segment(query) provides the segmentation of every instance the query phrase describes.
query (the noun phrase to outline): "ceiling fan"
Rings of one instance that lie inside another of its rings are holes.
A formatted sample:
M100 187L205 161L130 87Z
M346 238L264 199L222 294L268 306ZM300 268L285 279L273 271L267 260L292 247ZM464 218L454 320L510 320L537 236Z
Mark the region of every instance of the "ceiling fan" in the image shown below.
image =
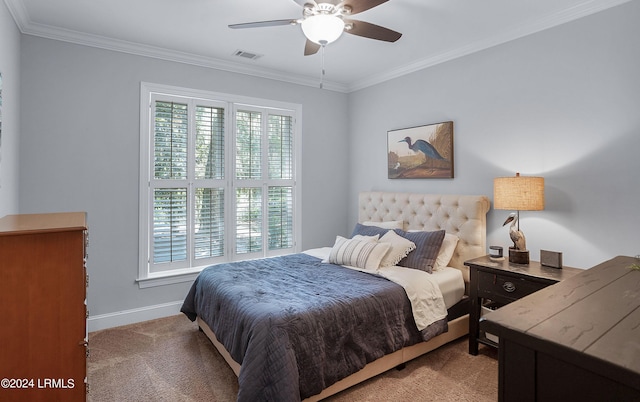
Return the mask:
M298 19L287 19L242 23L229 25L229 28L238 29L300 24L303 32L307 39L304 51L304 56L316 54L319 49L339 38L343 32L382 41L395 42L403 35L393 30L370 23L348 18L350 16L368 10L384 3L388 0L300 0L292 0L303 7L302 18Z

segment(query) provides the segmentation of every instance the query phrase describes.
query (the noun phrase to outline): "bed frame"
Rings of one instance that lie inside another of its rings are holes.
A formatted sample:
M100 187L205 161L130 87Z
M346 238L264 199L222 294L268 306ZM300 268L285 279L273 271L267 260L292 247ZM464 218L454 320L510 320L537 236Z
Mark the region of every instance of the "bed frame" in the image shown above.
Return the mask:
M486 254L486 215L491 204L486 196L464 195L440 195L405 193L375 192L363 192L359 194L358 209L358 222L372 221L377 222L403 220L406 230L442 230L457 235L460 239L449 265L462 271L468 295L469 271L463 262ZM448 322L448 331L427 341L398 350L366 365L363 369L335 383L318 394L304 400L307 401L319 401L431 351L451 341L468 334L468 313ZM197 321L199 325L238 377L240 370L240 365L231 356L205 322L198 317Z

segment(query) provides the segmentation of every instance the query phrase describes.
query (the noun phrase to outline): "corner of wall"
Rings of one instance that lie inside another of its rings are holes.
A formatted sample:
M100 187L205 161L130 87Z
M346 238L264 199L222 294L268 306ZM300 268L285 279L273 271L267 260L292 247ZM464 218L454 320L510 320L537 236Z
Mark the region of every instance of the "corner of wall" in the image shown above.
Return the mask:
M0 216L18 212L19 176L19 152L20 102L20 32L4 1L0 5L0 52L3 56L0 60L0 73L2 77L0 84L1 94L0 115Z

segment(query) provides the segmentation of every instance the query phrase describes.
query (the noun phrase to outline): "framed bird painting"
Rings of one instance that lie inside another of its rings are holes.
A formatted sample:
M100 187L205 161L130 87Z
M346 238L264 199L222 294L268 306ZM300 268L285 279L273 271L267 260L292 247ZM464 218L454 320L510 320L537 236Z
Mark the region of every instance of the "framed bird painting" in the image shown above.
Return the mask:
M434 124L388 131L388 178L397 179L454 178L453 127L453 121Z

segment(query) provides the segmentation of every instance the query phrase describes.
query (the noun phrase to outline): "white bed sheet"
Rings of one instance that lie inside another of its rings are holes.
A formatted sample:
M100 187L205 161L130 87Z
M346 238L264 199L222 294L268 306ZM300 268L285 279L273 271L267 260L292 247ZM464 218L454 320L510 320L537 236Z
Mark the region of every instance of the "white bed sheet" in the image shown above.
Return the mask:
M464 297L465 287L462 271L452 267L446 267L433 272L431 275L432 279L438 284L444 300L445 305L447 309L459 302ZM325 260L329 255L332 247L324 247L303 251L307 254Z
M443 296L446 307L448 309L457 303L463 298L465 290L465 285L462 272L459 269L451 267L445 267L433 272L432 275L438 284Z

